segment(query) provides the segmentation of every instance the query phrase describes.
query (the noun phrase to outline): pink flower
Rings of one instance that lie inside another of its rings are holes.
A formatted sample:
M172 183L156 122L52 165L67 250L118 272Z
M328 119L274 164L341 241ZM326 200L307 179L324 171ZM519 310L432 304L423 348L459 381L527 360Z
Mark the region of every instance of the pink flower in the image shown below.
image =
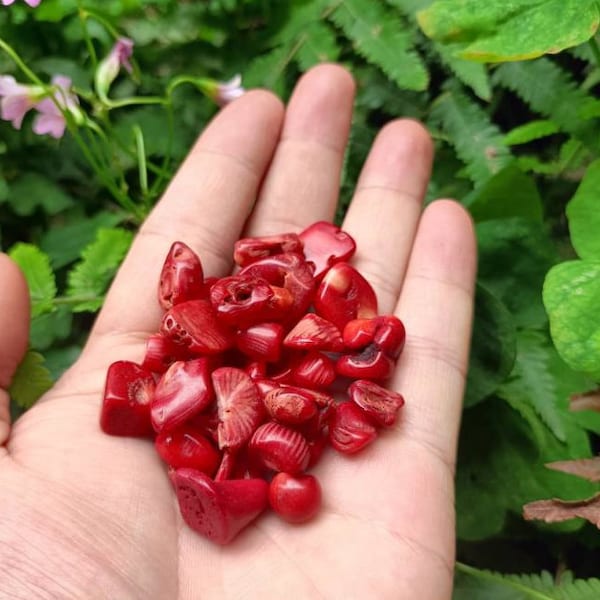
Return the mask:
M15 129L20 129L23 119L27 112L35 106L40 97L44 93L43 89L37 86L25 85L19 83L10 75L0 76L0 119L10 121Z
M64 110L71 112L77 119L80 115L78 99L70 90L72 81L67 77L58 75L52 78L52 83L56 88L53 95L53 99L47 97L38 102L35 107L39 114L35 117L32 128L35 133L39 135L47 134L57 139L61 138L64 134L66 126L66 121L64 116L57 104Z
M244 94L245 90L241 85L241 75L237 74L230 80L226 82L220 82L207 78L201 78L196 80L196 84L203 93L215 103L222 107Z
M130 61L133 51L134 41L128 38L120 37L116 42L108 55L99 64L95 76L95 83L98 94L101 98L106 98L111 84L116 78L122 66L130 73L132 72L132 66Z
M218 83L216 101L221 107L229 103L235 99L243 95L245 91L241 84L241 74L236 74L232 79L227 82Z
M41 2L41 0L23 0L31 7L37 7ZM7 6L14 4L14 0L2 0L2 5Z

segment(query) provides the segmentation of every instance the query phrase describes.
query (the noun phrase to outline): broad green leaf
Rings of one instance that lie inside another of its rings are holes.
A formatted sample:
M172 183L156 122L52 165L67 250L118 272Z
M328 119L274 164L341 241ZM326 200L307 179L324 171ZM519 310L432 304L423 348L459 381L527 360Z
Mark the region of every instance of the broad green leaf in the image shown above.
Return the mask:
M503 574L486 570L482 570L458 563L454 583L453 600L597 600L600 596L600 579L573 579L566 574L562 575L558 583L553 575L545 571L540 574Z
M456 87L438 97L432 105L431 112L431 119L433 123L439 123L447 134L449 143L453 145L460 159L465 161L467 174L476 185L480 185L488 180L490 176L500 171L512 161L511 153L503 143L501 132L491 120L485 111Z
M413 90L424 90L428 87L429 76L424 63L414 48L414 42L412 28L407 26L400 16L389 11L380 3L369 0L340 0L338 7L329 15L332 20L352 42L356 51L371 63L381 68L383 72L401 88Z
M87 311L95 311L102 305L103 295L121 263L131 243L133 236L131 232L116 228L114 229L99 229L95 241L86 247L82 254L82 260L68 273L68 284L67 295L75 301L72 310L76 312Z
M476 291L476 297L474 323L472 337L470 359L464 403L466 408L483 400L494 392L506 378L513 368L516 351L516 343L514 322L512 317L503 304L482 286L478 285Z
M542 199L539 194L535 181L513 163L511 163L493 176L474 192L467 205L475 221L482 221L505 217L523 217L541 222L543 213Z
M44 364L44 357L40 354L30 350L26 354L23 360L18 367L8 391L11 398L18 406L25 409L30 407L54 384L50 372Z
M600 260L600 159L589 166L575 194L567 206L567 214L572 244L580 257L584 259Z
M543 290L543 300L549 316L551 335L558 351L567 364L576 370L591 373L600 373L600 322L598 318L598 307L600 296L600 261L575 260L562 263L553 267L547 275Z
M14 261L19 265L25 276L28 284L31 302L32 318L44 313L52 311L54 307L53 302L57 291L55 277L50 265L49 257L33 244L18 243L10 249L9 254Z
M77 13L77 0L44 0L36 10L34 14L37 21L45 21L56 22L60 21L68 15Z
M522 507L525 503L542 498L559 497L566 499L576 499L591 496L595 488L592 483L544 468L546 462L592 456L587 434L573 427L567 444L560 443L544 426L537 427L541 437L534 435L529 422L525 420L503 400L493 398L464 411L461 429L456 481L456 498L458 537L462 540L480 540L496 534L502 530L508 512L521 516ZM571 522L552 527L556 531L573 531L582 527L581 523Z
M74 200L67 194L52 180L38 173L28 172L10 184L8 200L16 214L23 216L31 215L37 207L42 207L48 215L54 215L74 205Z
M498 297L510 311L517 327L547 328L547 317L542 301L541 294L544 280L548 271L558 260L556 249L545 228L541 223L521 218L487 220L476 225L478 244L479 261L478 274L479 281Z
M561 130L571 134L593 148L597 148L599 131L597 123L584 121L581 116L596 100L578 86L569 72L563 69L555 62L545 57L534 61L524 61L500 65L494 72L492 79L494 83L512 90L535 111L547 117L559 126Z
M82 219L79 214L66 224L58 223L44 233L40 240L40 248L49 255L53 269L58 269L74 261L79 258L82 250L85 246L92 242L98 229L113 227L124 219L123 213L101 212L91 217Z
M560 129L557 124L550 120L535 120L514 128L505 135L504 142L508 146L524 144L557 133Z
M535 58L548 53L556 53L586 41L596 32L600 23L600 16L595 0L519 0L492 0L485 2L478 0L438 0L432 6L418 14L418 21L426 35L435 40L445 42L463 42L465 46L461 53L463 57L472 60L491 62L513 61Z

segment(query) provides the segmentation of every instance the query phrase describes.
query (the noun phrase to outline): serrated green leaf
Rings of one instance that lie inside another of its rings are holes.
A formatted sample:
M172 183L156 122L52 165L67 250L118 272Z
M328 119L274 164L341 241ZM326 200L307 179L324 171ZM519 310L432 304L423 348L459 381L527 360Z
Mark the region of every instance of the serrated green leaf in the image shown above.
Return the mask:
M131 243L133 236L131 232L118 228L113 229L99 229L95 241L86 247L82 254L82 260L69 272L67 294L71 298L80 299L72 308L73 312L90 311L96 311L101 305L103 301L103 295L127 252Z
M560 129L557 124L550 120L534 120L520 126L516 127L507 133L504 138L504 143L509 146L523 144L546 137L553 134L557 133Z
M555 384L556 380L555 374L550 372L550 364L552 349L548 348L546 338L543 334L532 331L522 331L517 334L517 357L515 363L515 367L508 380L500 386L497 393L500 398L511 400L511 405L516 408L515 404L528 404L532 406L557 439L562 442L566 442L566 427L564 423L566 416L566 400L561 404L561 399Z
M492 123L485 111L458 89L455 88L443 94L433 103L431 111L431 118L434 123L440 123L443 129L448 135L448 140L455 148L459 158L465 162L467 175L476 185L480 185L489 179L490 175L497 173L510 163L512 159L510 152L502 141L502 135L496 125Z
M28 284L31 302L31 313L33 317L52 311L54 307L53 302L57 291L55 277L50 265L49 257L33 244L18 243L9 250L10 257L19 265L25 276Z
M558 260L557 251L544 226L539 222L521 218L486 220L476 225L479 259L478 280L500 299L511 312L517 327L543 328L547 327L547 316L542 302L541 293L546 273Z
M489 76L485 65L478 63L466 60L456 55L456 48L452 45L434 44L434 48L438 53L442 61L456 76L462 83L471 88L476 95L484 100L489 101L492 94Z
M512 370L516 353L516 342L514 322L511 315L500 300L479 284L476 290L475 310L470 359L464 403L465 407L471 406L483 400L494 392L505 379Z
M270 89L279 95L283 95L283 90L282 75L289 61L289 56L290 50L285 44L272 49L268 52L259 56L254 56L244 71L244 84L250 87L262 87Z
M296 59L301 69L305 71L317 64L324 62L335 62L339 55L339 48L337 44L335 34L326 23L317 21L312 23L305 29L298 42L300 45L296 55Z
M570 74L552 61L546 58L536 60L503 64L496 69L492 78L493 82L513 91L535 111L547 117L559 126L561 130L571 134L592 147L596 147L599 132L597 124L587 122L581 118L581 114L592 104L598 101L577 86Z
M23 360L18 367L8 391L11 398L19 407L26 409L31 407L46 391L52 387L53 381L50 372L44 364L44 357L40 354L30 350L26 354Z
M547 53L556 53L586 41L596 32L600 23L598 8L594 0L513 0L509 3L502 0L493 0L483 3L479 0L438 0L432 6L417 14L418 22L427 36L433 39L444 42L463 42L465 46L461 53L463 57L472 60L491 62L513 61L535 58Z
M511 163L489 179L470 196L469 203L465 202L476 222L505 217L521 217L541 222L543 214L542 200L534 180L517 167L515 163Z
M42 207L48 215L54 215L74 205L74 200L67 194L52 180L38 173L28 172L10 184L8 197L8 201L17 215L24 216L31 215L37 207Z
M68 306L58 306L55 310L33 317L30 324L30 344L32 349L44 352L56 342L64 339L68 337L72 330L73 314Z
M401 88L415 90L426 90L429 78L425 65L413 46L414 42L412 31L402 20L400 16L392 13L379 3L368 0L341 0L338 7L328 16L352 42L356 51L378 67Z
M566 211L569 223L569 227L572 243L579 256L584 259L600 260L600 160L596 160L588 168L575 194L568 204Z
M551 334L555 345L562 358L575 370L591 373L600 373L600 322L598 318L598 300L600 296L600 261L575 260L556 265L547 274L543 290L543 301L549 316Z
M458 563L454 586L453 600L597 600L600 596L600 579L578 579L574 580L563 576L558 583L552 575L545 571L540 574L503 574L486 570L481 570Z

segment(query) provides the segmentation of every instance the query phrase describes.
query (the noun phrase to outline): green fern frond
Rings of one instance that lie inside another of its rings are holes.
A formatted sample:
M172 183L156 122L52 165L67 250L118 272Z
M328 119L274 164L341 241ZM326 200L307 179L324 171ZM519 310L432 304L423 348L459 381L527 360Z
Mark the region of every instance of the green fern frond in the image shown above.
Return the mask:
M555 384L555 378L551 372L552 366L550 362L552 350L549 346L545 336L540 333L532 331L523 331L518 334L517 341L517 358L513 372L507 382L502 385L498 393L500 397L510 399L517 404L529 404L538 414L557 439L563 442L567 441L564 423L564 417L557 403L557 390Z
M340 50L337 44L335 34L328 24L316 21L310 24L300 36L300 46L297 53L296 58L301 70L305 71L313 66L322 62L333 62L337 60Z
M487 68L484 64L463 59L457 56L450 45L445 45L434 43L433 45L442 63L464 84L473 90L478 97L489 102L492 93Z
M466 172L470 179L479 186L513 160L510 152L503 142L503 137L497 126L493 124L484 110L457 87L453 87L447 92L443 94L433 103L430 117L434 124L440 126L448 137L448 141L456 150L458 156L466 165Z
M545 571L539 574L507 575L487 570L482 570L460 563L456 563L456 575L453 600L520 600L598 600L600 596L600 579L574 580L568 575L563 577L561 582L556 583L551 574Z
M536 60L505 63L499 66L494 73L493 82L513 91L535 111L547 117L557 124L563 131L571 134L591 146L597 146L599 131L598 125L583 120L582 115L589 111L590 106L596 104L597 100L587 94L577 86L569 74L550 59L541 58Z
M413 90L424 90L428 87L429 76L422 59L414 49L414 31L398 14L386 9L382 4L368 0L342 0L329 16L336 26L340 28L352 43L356 51L369 62L381 68L383 72L401 88Z

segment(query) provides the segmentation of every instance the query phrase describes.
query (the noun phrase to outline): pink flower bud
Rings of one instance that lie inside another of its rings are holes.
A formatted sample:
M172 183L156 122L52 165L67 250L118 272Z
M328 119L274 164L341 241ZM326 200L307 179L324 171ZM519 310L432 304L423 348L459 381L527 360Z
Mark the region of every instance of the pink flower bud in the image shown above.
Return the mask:
M121 68L122 67L131 74L132 66L130 61L133 51L134 42L128 38L120 37L116 42L108 55L99 64L95 76L95 84L98 95L102 98L106 98L111 85L118 75Z

